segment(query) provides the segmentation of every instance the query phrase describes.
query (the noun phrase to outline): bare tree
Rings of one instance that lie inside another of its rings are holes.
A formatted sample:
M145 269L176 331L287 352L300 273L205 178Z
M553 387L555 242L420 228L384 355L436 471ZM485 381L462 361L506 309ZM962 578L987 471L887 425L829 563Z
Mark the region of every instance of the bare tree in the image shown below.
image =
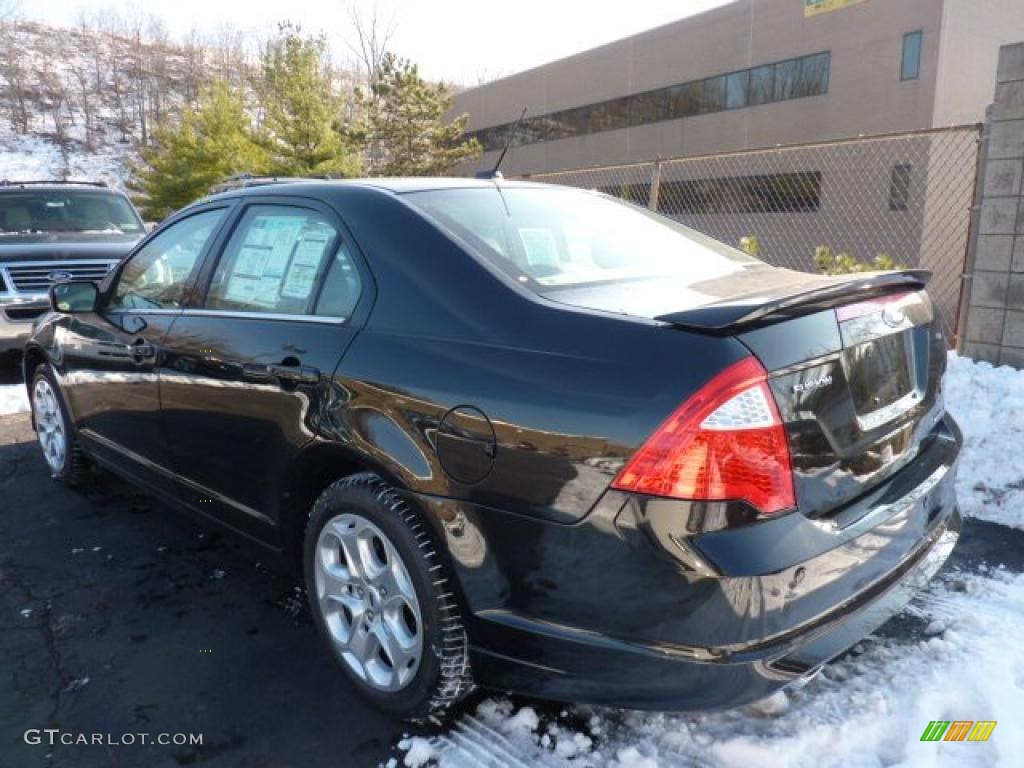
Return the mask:
M159 124L164 118L166 102L169 98L169 85L168 56L170 43L168 30L162 19L150 15L147 24L147 39L145 43L146 79L148 83L149 110L151 121Z
M40 59L40 66L37 73L42 101L42 107L52 120L54 142L60 147L66 163L70 142L68 130L74 119L70 105L70 95L66 81L59 69L59 65L62 60L59 55L60 41L51 36L41 36L39 45Z
M22 5L20 0L0 0L0 21L11 21L22 18Z
M479 86L492 81L505 77L508 73L507 69L501 68L493 69L486 65L477 69L475 76L475 81L474 85Z
M4 56L0 58L0 74L3 78L11 105L10 119L13 126L19 133L24 134L28 132L32 116L31 103L29 96L29 85L26 48L27 42L20 26L15 22L0 24L0 49L4 50Z
M363 75L367 84L374 82L378 75L382 61L389 50L391 41L396 28L396 23L393 15L384 20L380 15L377 3L373 2L368 8L358 2L351 2L348 6L348 15L352 30L352 39L345 38L346 44L356 58L358 67Z
M225 22L217 25L209 39L208 48L217 71L217 77L224 80L238 88L244 88L247 78L247 72L246 35L240 28L229 22Z
M198 30L194 26L185 37L183 48L184 68L182 79L183 98L186 104L193 106L197 103L199 90L204 78L204 74L206 70L207 48Z
M134 127L129 100L131 85L128 76L128 69L122 55L122 48L126 43L123 33L123 19L112 13L103 17L103 36L106 41L107 70L109 74L109 78L107 90L113 102L115 123L121 135L120 140L127 143Z
M85 59L74 57L69 62L69 67L76 89L78 105L81 109L84 125L85 148L90 151L95 150L95 105L91 63Z

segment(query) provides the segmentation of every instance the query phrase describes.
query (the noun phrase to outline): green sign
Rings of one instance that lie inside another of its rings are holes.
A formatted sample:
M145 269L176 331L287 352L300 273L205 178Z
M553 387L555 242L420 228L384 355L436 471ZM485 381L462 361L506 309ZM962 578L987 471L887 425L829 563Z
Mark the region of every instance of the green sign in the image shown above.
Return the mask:
M804 0L804 16L808 17L835 11L865 1L863 0Z

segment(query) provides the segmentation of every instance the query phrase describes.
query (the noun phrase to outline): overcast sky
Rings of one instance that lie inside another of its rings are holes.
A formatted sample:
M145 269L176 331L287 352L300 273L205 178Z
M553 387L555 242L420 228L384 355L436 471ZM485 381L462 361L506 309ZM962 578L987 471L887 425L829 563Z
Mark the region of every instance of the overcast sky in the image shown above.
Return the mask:
M474 86L482 75L488 79L516 72L720 5L728 0L638 0L610 3L594 0L379 0L379 16L394 18L393 50L418 62L424 75ZM211 29L227 20L245 28L266 29L284 18L299 22L308 32L327 31L338 54L347 53L341 41L350 31L346 9L349 0L149 0L143 4L136 0L85 2L81 0L21 0L25 16L54 24L73 25L79 9L134 8L162 17L173 34L182 34L192 27ZM373 7L373 0L357 0L362 7Z

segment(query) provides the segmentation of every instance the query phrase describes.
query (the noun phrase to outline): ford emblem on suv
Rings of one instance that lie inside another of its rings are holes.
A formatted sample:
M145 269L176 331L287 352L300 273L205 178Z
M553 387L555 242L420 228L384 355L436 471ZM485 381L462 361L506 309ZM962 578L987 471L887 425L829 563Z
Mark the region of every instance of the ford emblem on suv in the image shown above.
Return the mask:
M74 275L67 271L59 270L48 273L48 279L54 283L61 283L70 281Z

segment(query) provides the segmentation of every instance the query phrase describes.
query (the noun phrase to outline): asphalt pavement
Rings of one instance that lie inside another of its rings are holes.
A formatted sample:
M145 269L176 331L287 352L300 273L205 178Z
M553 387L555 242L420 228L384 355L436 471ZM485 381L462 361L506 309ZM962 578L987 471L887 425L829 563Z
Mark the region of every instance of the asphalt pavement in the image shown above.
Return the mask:
M292 577L261 548L217 532L110 477L80 492L67 489L50 479L26 415L0 416L0 681L0 767L184 766L265 768L375 766L391 757L394 744L409 728L362 704L320 642ZM202 745L140 744L143 732L153 741L163 734L202 734ZM101 734L114 744L48 744L46 729L59 729L65 740Z

